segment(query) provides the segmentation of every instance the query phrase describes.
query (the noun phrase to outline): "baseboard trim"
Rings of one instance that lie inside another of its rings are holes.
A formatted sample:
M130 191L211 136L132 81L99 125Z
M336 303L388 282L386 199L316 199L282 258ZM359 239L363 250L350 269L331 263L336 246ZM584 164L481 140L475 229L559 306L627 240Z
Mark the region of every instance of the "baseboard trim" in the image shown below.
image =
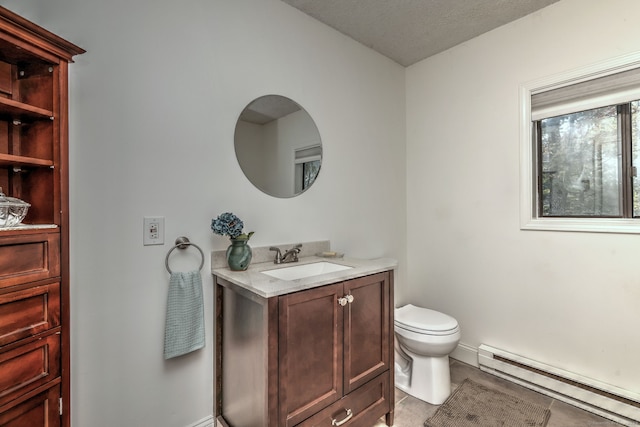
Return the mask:
M457 347L449 356L454 359L478 368L479 367L478 358L478 348L463 343L459 343Z
M512 382L536 391L584 410L612 420L626 426L640 426L634 418L621 411L619 402L613 402L619 404L614 408L604 410L592 403L585 403L580 400L585 398L585 394L589 390L578 389L579 393L575 396L567 394L567 385L561 383L550 385L546 387L533 383L531 380L524 380L514 375L505 374L496 369L488 369L483 360L483 366L480 366L479 360L484 354L484 350L462 343L460 343L456 349L450 355L451 358L478 368L485 372L492 374Z
M503 378L588 411L626 426L640 426L640 394L605 383L592 378L519 355L483 344L479 348L479 361L481 370Z
M215 427L214 418L211 414L210 416L204 418L199 421L196 422L185 427Z

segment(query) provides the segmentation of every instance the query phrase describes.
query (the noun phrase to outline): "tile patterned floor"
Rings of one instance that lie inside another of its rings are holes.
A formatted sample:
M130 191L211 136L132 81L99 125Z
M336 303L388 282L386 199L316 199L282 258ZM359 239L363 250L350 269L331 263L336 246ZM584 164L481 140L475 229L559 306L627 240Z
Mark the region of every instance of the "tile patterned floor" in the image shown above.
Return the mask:
M455 388L467 378L493 388L551 409L551 417L546 427L621 427L617 423L582 410L570 405L482 371L470 365L451 359L451 371L452 387ZM429 404L406 394L396 389L396 401L394 427L422 427L425 420L434 414L439 406ZM372 427L382 427L386 424L382 420Z

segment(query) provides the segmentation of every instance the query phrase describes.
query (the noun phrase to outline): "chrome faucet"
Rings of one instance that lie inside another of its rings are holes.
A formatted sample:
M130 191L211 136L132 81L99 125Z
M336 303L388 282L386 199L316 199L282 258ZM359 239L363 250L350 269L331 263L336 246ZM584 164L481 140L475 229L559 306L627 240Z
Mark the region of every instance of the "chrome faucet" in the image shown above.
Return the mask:
M282 256L282 263L294 262L298 262L298 254L299 254L301 250L302 244L297 244L292 248L286 251L285 252Z
M268 249L271 251L275 251L276 253L274 261L275 264L289 263L294 262L298 262L298 255L301 250L302 244L296 244L294 247L288 250L283 254L279 248L273 246Z

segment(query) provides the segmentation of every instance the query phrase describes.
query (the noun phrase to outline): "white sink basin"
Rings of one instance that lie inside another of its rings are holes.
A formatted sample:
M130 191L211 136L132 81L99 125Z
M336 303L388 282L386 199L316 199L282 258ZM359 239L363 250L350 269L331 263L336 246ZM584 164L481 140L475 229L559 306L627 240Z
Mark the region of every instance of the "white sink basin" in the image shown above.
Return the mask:
M283 280L295 280L320 275L350 269L353 267L322 261L324 262L319 262L288 267L284 267L270 270L262 271L263 274Z

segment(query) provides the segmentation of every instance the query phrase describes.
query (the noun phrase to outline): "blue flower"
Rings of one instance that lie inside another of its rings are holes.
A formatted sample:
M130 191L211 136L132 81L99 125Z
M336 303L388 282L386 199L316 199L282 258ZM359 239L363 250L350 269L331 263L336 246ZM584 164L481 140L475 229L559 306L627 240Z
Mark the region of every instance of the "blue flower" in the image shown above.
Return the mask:
M225 236L225 235L233 239L239 238L240 239L249 239L253 233L243 234L244 223L237 216L232 213L227 212L218 216L217 218L212 220L211 224L211 228L214 233Z

